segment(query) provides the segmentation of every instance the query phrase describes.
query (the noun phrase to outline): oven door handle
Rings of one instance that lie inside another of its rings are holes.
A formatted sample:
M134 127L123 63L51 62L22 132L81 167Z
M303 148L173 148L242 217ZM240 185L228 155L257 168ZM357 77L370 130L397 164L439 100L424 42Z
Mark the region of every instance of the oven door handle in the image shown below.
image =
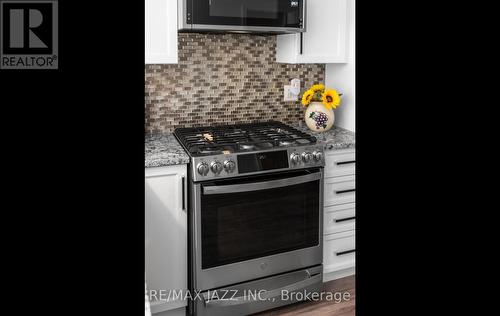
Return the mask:
M276 180L261 182L239 184L231 185L209 186L203 186L203 194L207 195L214 194L223 194L255 191L276 188L285 187L309 182L314 181L321 179L321 173L318 172L301 176Z
M276 289L268 290L262 293L259 292L259 294L251 296L247 296L231 297L231 291L226 295L229 296L225 299L210 299L204 294L204 302L206 307L221 307L245 304L254 302L258 300L267 300L281 296L282 291L286 291L291 292L299 290L311 285L322 281L322 274L320 273L313 275L310 274L308 270L307 270L303 272L300 272L304 274L303 279L297 282Z

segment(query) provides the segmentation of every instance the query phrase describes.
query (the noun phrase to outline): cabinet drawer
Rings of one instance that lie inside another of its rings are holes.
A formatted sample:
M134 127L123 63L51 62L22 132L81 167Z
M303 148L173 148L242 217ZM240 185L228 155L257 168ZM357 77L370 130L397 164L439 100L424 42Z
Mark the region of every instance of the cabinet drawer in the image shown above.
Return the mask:
M355 151L350 150L348 151L342 151L329 154L325 156L325 178L330 177L335 177L340 176L351 175L355 174Z
M344 269L353 267L355 264L355 230L351 231L328 235L324 236L323 259L324 269L324 273L327 273Z
M351 203L355 202L355 175L345 176L341 177L329 178L324 179L324 206L327 206L340 204Z
M329 234L352 230L355 229L355 203L348 203L346 204L337 205L329 206L324 208L324 235Z

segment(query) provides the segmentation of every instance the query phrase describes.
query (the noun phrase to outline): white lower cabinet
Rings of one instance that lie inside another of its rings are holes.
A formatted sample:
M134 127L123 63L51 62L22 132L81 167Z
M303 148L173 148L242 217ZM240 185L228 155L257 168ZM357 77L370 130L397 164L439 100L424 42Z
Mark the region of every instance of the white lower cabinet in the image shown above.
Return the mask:
M327 273L341 270L353 267L355 263L355 230L348 231L334 234L325 235L324 240L324 249L323 253L324 259L324 273Z
M188 302L179 298L168 297L171 290L185 291L187 287L187 172L186 165L174 165L172 166L145 169L145 255L146 283L150 299L151 313L162 315L169 315L179 310L184 310Z
M355 268L355 155L355 149L353 149L327 151L325 157L324 201L323 234L323 264L324 266L323 277L324 282L331 280L347 276L354 274Z
M324 207L324 235L332 234L345 231L354 230L355 228L355 203L346 203L348 204L333 205Z
M355 152L351 150L343 150L338 153L328 155L328 159L325 162L325 177L329 178L334 177L350 175L355 175Z
M350 176L335 177L329 178L325 178L324 185L324 204L325 206L342 204L347 203L351 203L355 202L355 175L348 175Z

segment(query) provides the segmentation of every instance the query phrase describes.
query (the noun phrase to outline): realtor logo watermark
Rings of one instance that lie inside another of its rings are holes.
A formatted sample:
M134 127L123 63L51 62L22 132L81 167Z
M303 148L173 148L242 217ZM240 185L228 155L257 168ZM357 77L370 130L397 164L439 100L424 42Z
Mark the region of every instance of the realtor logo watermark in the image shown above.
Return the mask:
M58 69L58 1L26 1L0 0L0 15L1 19L0 28L0 69Z

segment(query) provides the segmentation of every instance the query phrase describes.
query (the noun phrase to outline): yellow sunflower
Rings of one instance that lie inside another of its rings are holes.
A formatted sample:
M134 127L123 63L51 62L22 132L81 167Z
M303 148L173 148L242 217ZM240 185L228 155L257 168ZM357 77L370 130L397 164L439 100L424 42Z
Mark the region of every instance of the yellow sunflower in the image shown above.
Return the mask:
M320 92L324 91L325 87L323 84L317 84L313 85L310 89L311 90L314 92L315 92L322 91Z
M322 95L322 103L329 109L333 108L335 110L340 103L340 97L336 90L331 89L327 89Z
M314 96L314 91L310 90L305 91L302 97L302 105L305 106L309 105L313 96Z

